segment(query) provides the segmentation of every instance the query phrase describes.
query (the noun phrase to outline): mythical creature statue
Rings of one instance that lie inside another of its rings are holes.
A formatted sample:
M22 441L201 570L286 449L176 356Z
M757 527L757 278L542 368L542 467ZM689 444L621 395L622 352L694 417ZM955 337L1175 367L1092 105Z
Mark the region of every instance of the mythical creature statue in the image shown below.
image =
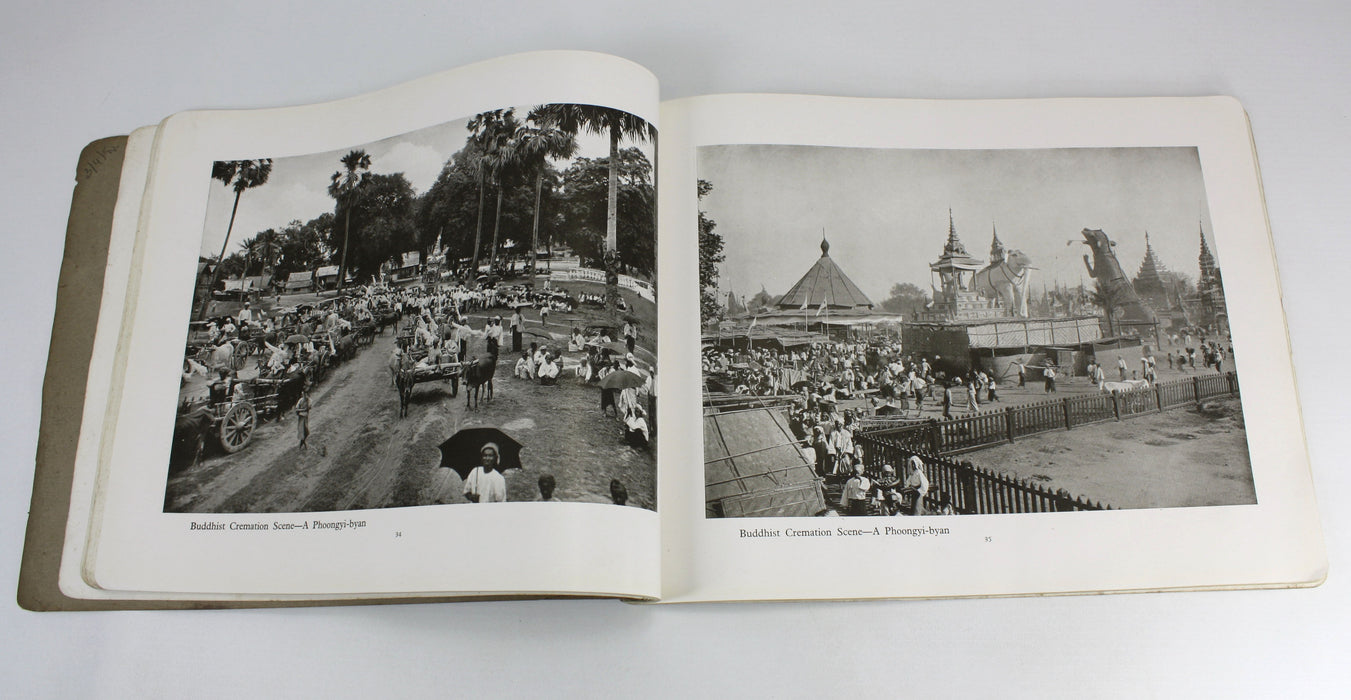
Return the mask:
M1027 300L1027 293L1032 262L1029 256L1017 249L1007 250L1003 261L988 266L977 272L974 278L974 289L983 297L1002 301L1003 306L1010 315L1024 318L1028 317Z
M1090 276L1108 286L1114 291L1116 298L1116 308L1121 310L1121 317L1127 321L1156 322L1155 314L1143 303L1116 257L1113 248L1117 244L1110 240L1103 231L1085 228L1081 233L1085 239L1084 243L1092 249L1093 255L1091 262L1088 255L1084 255L1084 262Z

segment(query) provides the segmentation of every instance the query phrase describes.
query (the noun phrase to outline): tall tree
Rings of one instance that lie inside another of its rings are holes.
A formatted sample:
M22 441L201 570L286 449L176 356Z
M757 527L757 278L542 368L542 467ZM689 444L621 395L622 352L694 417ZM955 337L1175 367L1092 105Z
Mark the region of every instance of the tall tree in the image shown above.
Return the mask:
M344 286L347 270L347 257L351 228L351 210L358 197L362 186L368 177L371 164L371 157L363 149L354 149L340 159L343 169L333 173L328 191L329 195L333 197L344 212L344 229L343 242L338 274L337 291L341 292Z
M607 266L604 239L607 210L605 202L611 164L608 158L575 158L563 174L562 197L566 240L588 264L618 271L622 267L648 275L655 272L655 249L656 235L652 213L655 203L655 192L651 182L652 165L641 151L635 148L621 149L617 165L619 213L617 225L618 252Z
M377 275L385 262L399 258L402 253L421 249L414 217L414 210L417 198L411 185L403 173L370 173L361 186L359 195L343 213L355 235L351 237L347 253L347 268L355 278L367 278ZM332 238L331 247L335 249L347 239Z
M482 224L484 197L488 183L496 185L498 190L497 211L492 252L492 258L495 263L497 227L500 223L502 189L501 176L505 174L510 163L509 150L510 142L520 125L514 115L514 109L499 109L478 114L468 122L467 129L472 133L470 138L479 154L478 168L479 188L478 213L470 274L477 274L482 234Z
M530 258L532 274L537 274L537 254L539 238L542 196L545 175L550 160L572 158L578 149L574 135L547 124L539 114L532 112L527 119L529 125L519 130L514 141L515 161L523 172L535 174L535 198L533 212Z
M272 167L272 158L254 160L214 161L212 171L212 178L233 189L235 193L235 197L227 230L208 291L208 298L203 301L199 314L199 320L205 317L209 307L210 294L219 282L220 263L224 261L226 250L237 212L239 201L243 191L263 185L268 181Z
M1095 289L1090 294L1090 300L1101 308L1107 321L1109 336L1116 336L1115 321L1115 311L1121 307L1125 300L1125 293L1121 285L1099 278L1095 278Z
M618 298L618 169L620 143L626 138L637 143L656 139L655 129L640 117L622 110L594 105L570 104L551 104L535 108L533 113L538 114L542 123L573 134L583 131L596 135L609 136L609 161L611 165L608 182L606 231L605 236L605 258L607 278L607 306L613 311Z
M326 212L307 222L293 221L284 228L280 235L280 252L275 273L281 278L293 272L311 271L328 262L331 252L324 242L334 238L333 230L335 217L332 212Z
M258 235L256 235L244 240L241 244L241 249L244 253L245 258L243 266L240 271L241 292L243 288L243 281L248 275L248 271L251 264L261 247Z
M280 236L275 229L267 229L256 236L258 247L258 253L263 269L274 268L281 253L281 243Z
M725 260L724 250L724 242L721 235L715 231L716 223L701 208L698 215L700 300L701 318L704 323L720 320L722 313L722 308L718 298L718 282L719 272L718 265ZM708 181L700 179L697 184L697 193L700 201L714 188Z

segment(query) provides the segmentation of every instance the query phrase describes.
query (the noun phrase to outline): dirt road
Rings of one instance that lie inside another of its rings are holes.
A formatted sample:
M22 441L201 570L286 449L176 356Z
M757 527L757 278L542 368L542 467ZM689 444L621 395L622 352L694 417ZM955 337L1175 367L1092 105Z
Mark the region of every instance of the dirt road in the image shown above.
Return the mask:
M1239 398L1222 398L1157 414L1030 436L1010 444L963 455L978 465L993 468L1008 475L1041 483L1053 490L1061 489L1121 508L1142 508L1249 504L1257 502Z
M495 377L495 398L475 410L466 410L464 393L452 399L448 383L434 382L416 386L407 418L398 418L398 400L387 365L395 340L388 331L352 360L333 369L312 393L310 449L299 449L293 412L279 422L260 425L250 446L231 456L213 450L199 463L170 476L165 497L165 511L234 513L326 511L464 502L461 478L450 469L440 467L439 444L460 428L471 425L499 426L526 446L521 456L526 469L506 472L509 501L538 500L537 478L546 471L556 476L558 500L609 502L610 479L622 480L630 494L629 506L655 507L655 454L623 445L620 423L599 414L599 390L568 379L551 388L511 377L512 358L504 354Z

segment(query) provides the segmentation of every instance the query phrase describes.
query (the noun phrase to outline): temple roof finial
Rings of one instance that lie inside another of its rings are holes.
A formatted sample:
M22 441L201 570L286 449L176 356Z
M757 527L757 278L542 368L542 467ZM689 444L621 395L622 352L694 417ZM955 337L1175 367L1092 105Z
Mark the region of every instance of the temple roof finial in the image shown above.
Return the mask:
M820 246L822 253L822 257L828 257L829 250L830 246L826 238L825 233L823 228L823 233L822 240Z

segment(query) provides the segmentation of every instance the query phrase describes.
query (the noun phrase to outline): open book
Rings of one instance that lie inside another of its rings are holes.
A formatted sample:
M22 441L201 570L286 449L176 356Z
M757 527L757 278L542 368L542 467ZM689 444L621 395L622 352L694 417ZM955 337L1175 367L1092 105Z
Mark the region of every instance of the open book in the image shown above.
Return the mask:
M961 596L1317 585L1326 567L1257 165L1244 110L1230 98L965 101L880 100L778 95L720 95L660 102L657 78L633 63L593 53L548 52L500 58L336 103L266 110L189 112L87 148L79 167L54 331L20 601L32 609L279 605L532 596L601 596L660 602Z

